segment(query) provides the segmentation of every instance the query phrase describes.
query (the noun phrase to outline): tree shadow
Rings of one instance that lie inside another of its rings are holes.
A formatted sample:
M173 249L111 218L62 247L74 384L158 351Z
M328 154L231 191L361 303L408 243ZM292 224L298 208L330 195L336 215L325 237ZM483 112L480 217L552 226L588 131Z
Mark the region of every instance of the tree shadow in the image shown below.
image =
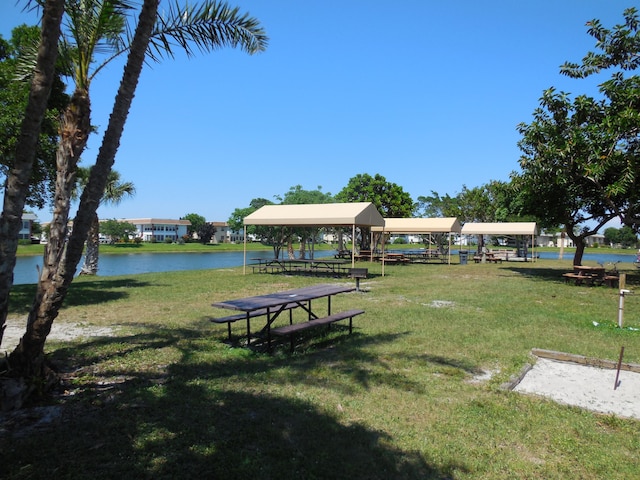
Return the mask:
M561 274L568 272L566 269L554 268L541 268L530 266L532 267L509 265L500 267L500 269L510 271L526 278L547 281L565 282Z
M146 287L151 285L150 283L137 280L130 278L118 278L101 280L93 279L89 282L73 282L65 299L65 306L76 306L100 304L120 299L125 298L129 295L127 289ZM32 305L36 289L36 284L14 285L10 295L10 312L18 314L24 314L28 313Z
M41 430L39 434L0 439L0 448L6 455L9 477L23 474L26 467L33 479L51 476L81 478L173 478L286 479L290 478L413 479L446 479L468 470L463 464L431 465L420 451L404 451L396 447L388 434L354 421L340 422L340 412L332 414L310 401L291 395L275 395L268 387L275 382L282 391L294 391L298 382L318 382L310 377L310 371L321 362L330 362L333 380L322 387L349 390L348 384L354 381L367 386L375 383L398 382L398 371L390 371L367 377L364 366L378 360L358 348L368 343L393 341L397 335L351 336L350 349L317 350L299 357L258 355L248 351L242 356L206 357L212 338L204 338L198 329L159 329L130 337L102 338L80 345L57 349L51 358L66 361L75 366L74 377L90 374L98 360L114 365L112 381L96 377L94 385L84 382L75 395L66 397L66 413L54 428ZM144 371L136 367L131 371L123 370L118 358L127 355L143 356L145 352L169 347L179 348L181 361ZM123 345L122 349L101 358L100 353L86 354L106 350L111 345ZM39 445L55 445L55 456L43 455ZM293 389L281 389L288 382Z

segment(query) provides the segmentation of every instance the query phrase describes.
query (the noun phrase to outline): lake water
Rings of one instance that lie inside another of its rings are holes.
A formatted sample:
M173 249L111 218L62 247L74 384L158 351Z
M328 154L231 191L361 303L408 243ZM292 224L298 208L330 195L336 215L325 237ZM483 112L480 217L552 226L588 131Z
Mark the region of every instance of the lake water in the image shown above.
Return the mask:
M210 253L175 253L155 254L145 253L100 255L98 276L108 276L147 273L169 271L209 269L237 267L243 265L243 252L214 252ZM32 257L18 257L14 273L14 284L21 284L36 283L38 278L37 268L42 265L42 259L39 255ZM273 258L273 250L253 251L247 252L247 263L256 263L250 260L256 258L267 259Z
M169 271L227 268L242 266L243 262L243 252L214 252L210 253L185 253L147 254L143 253L110 255L101 255L98 274L102 276L110 276ZM37 283L37 267L42 265L42 260L40 256L33 257L18 257L14 274L14 284ZM620 254L594 253L586 253L582 260L588 264L600 262L605 264L614 262L633 263L636 258L635 254L624 255ZM266 259L273 258L273 250L251 251L247 253L247 263L256 263L251 260L257 258ZM558 252L540 252L540 259L558 259ZM316 252L317 257L322 256L333 255L333 251ZM574 257L572 252L564 254L564 260L570 260ZM457 257L457 251L452 251Z

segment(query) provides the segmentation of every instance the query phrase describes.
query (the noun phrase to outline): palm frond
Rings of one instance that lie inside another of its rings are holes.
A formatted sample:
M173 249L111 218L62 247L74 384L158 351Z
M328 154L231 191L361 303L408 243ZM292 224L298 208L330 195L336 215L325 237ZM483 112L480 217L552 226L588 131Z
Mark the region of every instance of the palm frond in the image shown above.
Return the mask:
M266 50L268 39L264 30L257 19L250 17L248 13L241 14L237 7L230 7L227 3L209 0L198 6L182 5L176 0L165 13L160 15L147 52L151 60L158 61L165 56L174 57L174 49L181 49L189 56L193 56L196 50L203 52L208 52L225 47L238 47L251 55Z
M75 50L75 70L74 79L78 87L87 88L95 73L91 74L90 70L96 54L112 54L116 52L123 52L128 48L123 36L129 13L134 10L136 4L128 0L66 0L66 19L65 23L69 38L72 42Z

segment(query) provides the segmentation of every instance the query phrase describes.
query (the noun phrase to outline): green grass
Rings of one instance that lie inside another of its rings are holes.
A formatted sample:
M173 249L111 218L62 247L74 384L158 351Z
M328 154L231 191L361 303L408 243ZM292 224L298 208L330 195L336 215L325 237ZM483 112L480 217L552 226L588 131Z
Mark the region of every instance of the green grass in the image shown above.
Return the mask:
M190 243L153 243L147 242L139 243L129 242L131 243L104 244L100 245L100 254L120 254L124 253L128 254L135 253L190 253L230 251L243 251L243 244L212 244ZM27 256L42 255L44 251L44 245L37 244L33 245L19 245L17 255L20 256ZM247 250L255 251L260 250L268 250L272 247L265 246L259 243L247 243ZM316 249L327 249L332 247L326 245L316 246Z
M66 305L56 322L119 327L116 336L68 343L49 341L47 351L64 375L63 392L49 401L65 413L55 424L21 436L16 428L0 437L0 469L5 479L46 478L415 479L436 478L479 479L543 478L624 479L637 477L640 422L592 412L505 390L501 386L522 371L534 347L614 360L625 345L625 361L640 363L640 332L612 328L617 319L618 290L563 284L561 274L571 268L571 260L528 263L387 266L384 278L378 264L364 263L374 275L361 284L367 291L337 296L333 309L363 308L367 314L355 318L353 336L338 327L328 334L316 331L289 356L287 341L271 355L225 344L226 326L210 324L211 302L324 282L354 282L346 280L243 274L242 268L98 278L79 278L73 285ZM12 311L26 314L34 286L17 286L12 301ZM640 296L626 296L625 325L640 328ZM627 283L632 290L640 284L636 270L627 270ZM473 377L488 371L495 372L489 381L477 382ZM232 332L240 337L245 328L238 322Z

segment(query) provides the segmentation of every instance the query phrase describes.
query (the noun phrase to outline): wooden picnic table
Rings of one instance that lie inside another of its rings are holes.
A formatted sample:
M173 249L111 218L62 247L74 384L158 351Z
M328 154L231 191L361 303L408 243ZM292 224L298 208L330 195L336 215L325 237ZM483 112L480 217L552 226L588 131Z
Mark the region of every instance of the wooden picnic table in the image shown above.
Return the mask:
M255 258L256 264L252 265L254 273L288 273L292 274L299 273L304 273L314 275L324 274L341 275L345 275L349 273L349 269L345 266L349 261L344 259L274 259L266 260Z
M387 264L406 264L411 262L411 259L403 253L387 253L384 257L384 262Z
M574 265L574 270L575 271L563 274L565 282L574 281L577 286L582 284L589 285L593 285L594 283L601 284L605 281L605 268L598 266L599 267L592 266Z
M213 304L214 307L242 312L241 314L211 319L217 323L227 323L230 337L230 324L241 319L246 319L247 337L247 346L251 346L251 319L260 318L265 321L265 325L260 331L261 336L266 334L269 351L271 348L271 335L284 336L289 335L291 339L291 349L293 349L294 334L305 329L332 323L340 320L349 319L349 333L352 329L352 318L365 312L361 310L349 310L335 314L331 314L331 300L333 296L343 293L351 292L356 289L351 286L324 284L317 285L267 294L217 302ZM313 309L312 301L327 298L326 316L323 316ZM284 311L289 311L289 324L275 329L271 326ZM300 309L306 313L307 322L293 323L293 311Z

